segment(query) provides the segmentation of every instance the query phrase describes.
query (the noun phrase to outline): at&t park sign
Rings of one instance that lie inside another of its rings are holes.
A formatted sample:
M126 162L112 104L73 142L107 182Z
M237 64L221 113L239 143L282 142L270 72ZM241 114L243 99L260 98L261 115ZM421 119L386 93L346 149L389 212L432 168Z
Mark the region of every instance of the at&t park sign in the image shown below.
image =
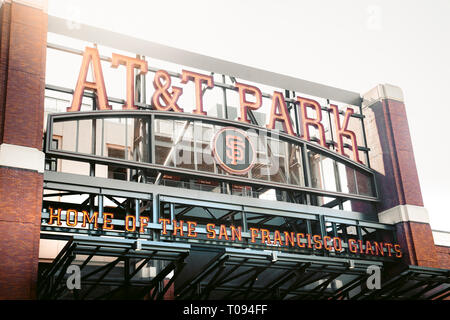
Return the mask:
M98 49L87 47L84 52L81 66L71 105L66 111L80 111L83 94L85 90L90 90L96 93L98 100L97 110L111 110L112 108L108 103L108 99ZM178 105L178 101L183 92L183 88L171 85L171 77L167 71L159 70L154 74L153 85L155 90L152 96L152 106L157 110L179 112L183 112L183 108ZM325 136L325 128L322 122L322 114L319 102L305 97L296 96L296 106L299 110L299 121L301 125L302 139L311 141L310 127L315 127L318 132L318 139L321 146L328 149ZM148 70L148 61L113 53L111 60L111 67L116 68L123 65L126 69L126 101L123 107L124 111L138 109L134 101L135 94L134 81L135 68L139 70L141 74L146 74ZM334 116L334 130L336 134L336 151L340 154L348 157L344 150L344 137L350 140L353 160L360 163L356 134L348 129L350 118L354 111L348 107L341 122L338 106L331 104L329 107ZM239 95L240 110L238 120L245 123L251 123L246 114L248 110L257 111L262 105L262 92L258 87L243 83L236 82L234 86ZM266 128L273 129L278 121L282 126L285 133L293 136L297 136L294 131L292 121L282 92L274 91L272 97L272 103ZM208 88L214 88L213 76L185 70L181 71L181 84L193 82L195 90L195 108L192 113L206 116L207 112L203 110L202 88L203 84ZM93 82L86 80L91 65ZM308 116L308 109L315 111L315 117ZM253 101L249 100L251 96Z
M281 230L270 230L262 228L250 228L244 232L239 226L209 223L197 226L197 221L168 220L162 218L152 223L158 223L161 228L161 235L167 237L196 238L207 241L234 242L250 245L331 251L337 253L346 252L352 254L402 258L400 245L384 241L364 241L360 239L333 237L307 233L299 233ZM271 106L266 128L273 131L278 122L286 134L311 141L310 127L314 127L318 133L318 143L328 150L325 134L325 127L322 121L322 109L320 104L313 99L297 96L295 106L298 110L299 119L302 135L298 137L294 131L292 121L282 92L274 91L271 97ZM211 141L211 149L216 163L229 173L236 175L245 174L251 169L256 157L255 148L244 130L228 126L215 133ZM108 100L98 49L87 47L83 54L82 63L71 105L67 109L68 113L80 111L84 90L90 90L97 94L97 110L112 110ZM66 211L66 227L85 228L88 223L101 230L119 230L128 233L147 233L150 217L127 215L120 227L113 224L114 213L103 213L100 226L97 222L100 213L96 212L91 216L87 211L83 211L80 220L78 210L71 209ZM183 87L172 86L172 78L166 70L157 70L153 80L154 92L151 99L152 108L162 111L184 112L178 101L183 92ZM149 72L147 60L112 53L111 67L116 68L123 66L126 70L126 98L123 110L135 110L139 108L135 105L135 68L142 74ZM334 137L336 150L339 154L349 157L344 151L344 137L351 141L352 161L360 163L356 134L348 129L351 116L354 111L348 107L341 118L337 105L329 104L329 110L334 116ZM257 87L246 83L234 82L234 88L239 94L239 104L238 121L249 124L251 123L247 116L249 110L254 111L262 107L262 91ZM181 84L194 83L195 105L194 114L208 116L203 107L203 86L214 88L213 76L186 70L181 71ZM61 209L50 209L49 224L61 225ZM93 81L86 81L90 67Z

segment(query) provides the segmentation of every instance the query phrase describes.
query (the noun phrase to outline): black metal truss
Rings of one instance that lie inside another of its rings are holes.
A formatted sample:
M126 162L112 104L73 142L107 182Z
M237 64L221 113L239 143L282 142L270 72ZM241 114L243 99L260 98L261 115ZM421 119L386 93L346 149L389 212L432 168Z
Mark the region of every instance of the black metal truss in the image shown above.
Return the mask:
M175 299L232 299L257 300L270 299L335 300L350 299L354 300L367 299L426 299L439 300L450 296L450 279L448 270L411 266L394 276L387 276L380 289L370 290L366 285L368 265L376 265L383 270L383 263L374 261L354 260L351 265L346 259L338 258L302 255L281 252L230 248L218 250L205 265L188 274L183 273L189 254L204 252L205 248L181 244L137 240L74 236L67 238L68 242L51 264L39 277L38 294L40 299L72 298L77 299L163 299L168 290L175 284ZM81 280L82 290L73 290L70 294L65 283L67 267L76 262L82 272ZM143 280L134 278L150 261L163 261L163 265L152 278ZM110 261L92 268L91 264L93 257L109 257ZM61 239L61 235L43 235L47 238ZM123 270L121 278L117 278L117 269ZM186 280L182 283L178 280L181 274ZM116 270L116 277L110 277L112 270ZM122 262L123 268L116 268ZM172 277L166 277L173 271ZM106 288L103 292L97 288ZM130 261L134 261L132 269ZM89 265L91 270L85 270Z
M68 243L51 265L40 277L38 292L40 298L55 299L69 296L64 282L67 269L79 255L85 255L84 261L77 260L83 275L83 292L73 290L73 297L77 299L113 299L123 297L162 299L171 285L175 285L177 299L213 299L218 297L236 299L400 299L408 297L412 299L442 299L448 296L448 274L444 277L441 270L429 275L413 268L415 273L402 276L383 283L381 290L371 291L365 285L367 266L375 264L382 266L382 261L388 261L388 257L381 257L377 260L359 260L359 257L317 255L313 252L300 252L283 250L274 256L275 248L250 245L248 249L225 248L222 244L202 244L202 239L194 239L191 244L218 251L217 257L211 260L208 266L195 271L195 277L184 283L177 281L185 265L184 258L164 257L161 250L136 250L137 243L147 239L159 240L160 231L157 224L150 223L151 233L133 235L119 231L89 230L42 224L41 231L60 232L51 237L58 239L66 238ZM278 227L308 233L316 232L325 235L332 232L334 236L344 234L346 225L354 225L359 237L363 240L363 228L392 232L392 227L362 219L355 213L342 213L338 215L326 208L315 208L313 213L308 206L299 205L299 211L294 212L290 204L277 203L277 208L266 207L260 208L250 201L241 205L205 199L192 199L181 190L177 196L173 196L170 188L160 186L143 190L140 184L121 181L105 185L103 179L92 177L77 177L80 181L72 179L72 175L56 174L62 181L46 180L46 189L60 191L55 195L63 197L72 194L87 195L83 209L71 203L44 201L55 208L93 210L104 211L102 197L110 199L117 207L106 209L138 215L147 210L152 222L163 216L167 217L188 219L191 210L196 208L195 219L199 223L231 223L242 226L244 232L251 226L269 229L277 227L272 219L281 218L277 223ZM144 265L153 260L164 260L166 264L162 265L157 275L152 280L138 281L133 278ZM108 256L115 259L93 270L91 260L96 256ZM91 235L89 244L82 242L87 237L66 237L61 232L75 234L83 232ZM122 279L111 279L110 275L123 267ZM105 245L104 235L117 237L109 240L115 246ZM350 268L349 259L356 261L357 268ZM163 242L164 246L177 245L181 242ZM98 206L92 206L92 199L99 198ZM173 271L175 275L169 280L163 278ZM48 212L42 212L42 220L48 219ZM107 287L106 293L98 291L99 287ZM128 266L134 258L134 269ZM190 243L190 238L180 240ZM183 257L188 257L188 249ZM268 281L261 285L264 278Z
M341 291L331 292L329 287L332 282L343 275L361 280L366 268L371 262L357 262L355 267L350 269L347 260L341 259L280 253L275 254L270 251L259 251L255 250L226 248L217 253L201 270L188 280L175 287L175 295L177 299L208 299L212 297L216 299L243 299L247 300L262 299L298 299L302 298L311 299L327 298Z
M338 154L321 147L311 142L300 140L287 134L279 133L280 138L294 144L300 145L305 151L306 149L323 154L330 158L363 172L370 177L374 192L371 196L362 194L348 194L340 192L333 192L325 190L320 190L312 187L309 182L310 178L305 181L305 186L297 185L292 185L288 183L266 182L262 180L257 180L246 178L198 171L161 165L155 163L139 162L123 159L118 159L79 153L51 149L47 141L45 153L50 157L61 158L88 162L92 165L95 163L109 165L116 165L129 168L133 170L148 170L158 173L159 176L164 173L179 175L187 177L201 177L218 181L242 185L247 185L257 188L263 186L292 193L305 194L313 196L320 196L335 197L337 200L336 204L349 199L359 199L363 201L377 202L378 198L374 178L374 171L367 167ZM47 132L47 140L52 136L53 122L64 121L90 119L101 119L111 117L124 117L137 118L142 117L151 121L158 117L165 118L181 119L188 121L194 121L199 120L213 124L226 125L254 129L260 132L270 133L265 129L255 125L247 125L234 121L204 117L197 117L196 115L186 114L181 115L171 112L163 112L162 111L139 111L135 112L113 111L106 113L102 111L84 112L78 112L75 114L53 114L49 115ZM308 161L303 159L307 175L310 176ZM148 141L154 141L154 137Z
M70 194L75 193L86 199L84 204L65 202L64 193L59 201L53 201L49 198L43 201L42 223L41 231L57 232L71 234L101 235L130 238L140 238L156 240L160 239L161 229L158 218L167 218L181 220L193 219L201 226L199 231L203 236L196 239L185 238L181 241L198 243L204 241L209 241L205 237L205 226L209 223L241 226L243 234L243 242L235 245L247 244L253 247L262 247L259 243L250 245L247 241L249 236L248 230L253 227L266 229L272 232L276 229L289 232L297 232L321 234L322 238L329 234L327 228L328 224L333 228L334 236L340 236L344 241L351 236L346 234L345 226L354 226L359 235L361 229L367 226L377 232L387 232L393 235L393 226L362 220L361 214L355 213L337 213L334 209L314 208L300 204L298 208L292 208L293 204L277 203L276 207L256 207L254 202L244 202L238 205L228 202L204 199L192 199L191 195L183 190L178 190L178 196L172 196L173 189L167 187L159 186L154 190L148 187L144 193L142 184L122 181L117 181L105 183L105 179L93 177L79 177L72 181L73 175L52 173L57 178L45 179L45 192L55 193L50 190L56 190ZM88 228L73 228L66 226L65 221L67 217L64 210L74 209L78 211L78 224L83 218L82 211L92 212L98 212L99 227L95 228L94 224L90 223ZM148 230L143 233L126 231L124 224L125 215L134 215L136 222L136 227L139 228L139 217L143 215L149 218ZM49 207L63 210L61 214L61 225L51 224L46 224L50 218ZM104 212L113 213L114 230L102 229ZM284 251L298 251L297 248L284 247ZM380 260L386 260L393 259L385 256L376 258ZM105 199L109 199L111 203L105 207ZM326 251L325 255L334 256ZM67 181L55 182L59 179ZM167 230L172 230L170 224ZM360 240L365 240L361 234Z
M123 239L115 239L99 237L75 236L66 238L67 243L49 267L40 275L38 285L38 299L56 299L70 296L67 286L63 280L68 278L67 269L72 263L79 266L81 273L81 290L72 290L73 298L78 299L130 298L137 299L145 297L155 299L162 299L169 288L177 278L184 266L184 259L189 255L190 245L182 244L165 243L150 241ZM133 279L149 261L158 261L166 264L152 279ZM108 277L119 263L124 263L124 271L121 277ZM107 257L113 261L94 266L91 264L93 257ZM93 292L101 286L107 286L107 293L93 296ZM61 236L41 234L41 238L61 239ZM132 287L132 296L120 294ZM131 258L135 263L135 270L130 270L129 264ZM174 273L170 280L165 279L172 270ZM91 270L84 272L88 265Z
M382 282L381 289L371 290L366 286L368 277L367 268L371 262L357 261L357 266L350 266L341 259L319 259L313 256L304 256L300 259L294 255L280 253L275 259L271 253L253 250L225 249L214 257L194 276L177 287L175 293L177 299L230 299L250 300L273 299L339 300L346 299L389 299L393 300L402 299L428 299L439 300L450 296L449 270L427 268L414 266L408 266L407 270L392 276L387 276L388 281ZM261 278L269 278L269 274L277 274L268 281L261 283ZM340 280L338 285L335 280Z
M440 300L444 299L450 295L450 270L424 267L410 265L401 272L394 276L390 277L383 283L381 283L381 288L377 290L368 290L366 287L358 296L351 297L352 299L383 300L433 300Z

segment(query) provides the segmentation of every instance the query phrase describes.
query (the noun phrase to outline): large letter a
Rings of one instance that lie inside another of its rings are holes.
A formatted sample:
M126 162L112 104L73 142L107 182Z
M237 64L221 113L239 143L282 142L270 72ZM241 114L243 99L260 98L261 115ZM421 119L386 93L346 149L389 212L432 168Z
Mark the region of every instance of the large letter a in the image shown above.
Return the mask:
M112 109L108 103L105 85L98 50L95 48L86 47L84 54L80 71L71 106L67 108L67 112L74 111L80 111L84 90L88 89L93 91L97 94L98 110L108 110ZM88 71L90 63L92 64L93 82L86 81Z

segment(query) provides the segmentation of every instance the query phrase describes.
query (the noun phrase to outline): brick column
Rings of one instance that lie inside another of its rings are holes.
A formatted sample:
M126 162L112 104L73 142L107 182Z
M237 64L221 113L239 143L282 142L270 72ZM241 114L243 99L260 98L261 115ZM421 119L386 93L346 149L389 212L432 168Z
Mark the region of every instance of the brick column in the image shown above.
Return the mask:
M368 144L371 148L370 157L371 167L377 171L377 186L382 200L378 207L378 216L381 223L395 224L399 244L401 245L405 254L404 262L408 264L432 267L439 267L427 211L423 206L421 191L414 156L408 124L402 90L395 86L386 84L377 86L363 96L363 113L366 117L365 123L368 140Z
M446 231L440 231L434 230L433 233L433 237L434 239L437 256L440 268L450 269L450 232Z
M44 164L44 155L42 151L42 140L44 99L47 22L46 1L30 0L15 1L7 0L0 5L0 30L1 34L0 55L0 202L0 299L32 299L36 297L36 288L40 231L40 219Z

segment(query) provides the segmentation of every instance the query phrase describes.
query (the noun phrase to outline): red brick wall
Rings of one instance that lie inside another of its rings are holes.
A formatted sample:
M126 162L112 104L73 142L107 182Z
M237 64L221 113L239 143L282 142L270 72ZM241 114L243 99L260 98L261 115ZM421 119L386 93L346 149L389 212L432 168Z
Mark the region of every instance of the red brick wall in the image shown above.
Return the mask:
M436 245L435 248L437 254L439 266L441 268L450 269L450 247L440 246Z
M378 188L382 201L379 206L379 211L383 211L394 207L398 205L408 204L412 205L423 206L423 202L421 192L407 119L405 105L401 102L386 99L375 103L369 107L373 113L367 113L368 120L367 131L369 136L378 133L378 135L371 138L368 138L372 144L380 144L381 148L377 151L369 153L372 168L380 172L377 176Z
M376 178L381 201L377 206L377 211L382 212L400 205L406 205L423 206L423 203L408 124L405 106L403 102L390 99L382 99L365 108L366 122L366 128L368 136L368 144L372 150L369 154L371 166L376 172ZM439 267L438 260L430 225L425 223L409 222L396 223L396 230L398 241L404 252L404 262L408 264L432 267Z
M4 143L34 148L42 150L43 109L44 103L47 15L41 10L18 4L14 3L3 3L0 14L0 30L1 34L0 51L0 143ZM0 299L30 299L35 298L37 276L43 177L36 171L5 167L0 167L0 232L1 236L0 247Z
M399 186L401 186L400 199L400 204L408 204L412 205L423 206L422 196L416 166L410 133L408 125L406 112L404 104L390 99L388 104L386 100L384 102L385 106L388 105L388 109L387 114L389 115L393 138L395 142L395 151L393 155L396 160L397 164L396 164L398 172L395 178Z
M3 120L0 129L0 142L42 149L42 131L45 85L46 36L47 32L47 16L41 10L14 3L12 5L5 3L2 7L2 23L1 27L2 33L2 44L0 61L2 74L6 76L1 83L2 93L0 104L0 116Z
M4 121L4 110L6 97L7 77L8 66L9 50L10 26L10 10L11 4L4 3L0 9L0 29L1 33L0 42L0 143L4 142L3 141Z
M38 257L40 229L40 214L42 203L42 175L32 171L0 167L0 232L1 236L0 247L0 299L26 299L34 297L37 278Z
M430 225L425 223L409 222L397 223L396 226L398 241L404 253L403 261L408 264L429 267L435 267L439 268L439 263Z

